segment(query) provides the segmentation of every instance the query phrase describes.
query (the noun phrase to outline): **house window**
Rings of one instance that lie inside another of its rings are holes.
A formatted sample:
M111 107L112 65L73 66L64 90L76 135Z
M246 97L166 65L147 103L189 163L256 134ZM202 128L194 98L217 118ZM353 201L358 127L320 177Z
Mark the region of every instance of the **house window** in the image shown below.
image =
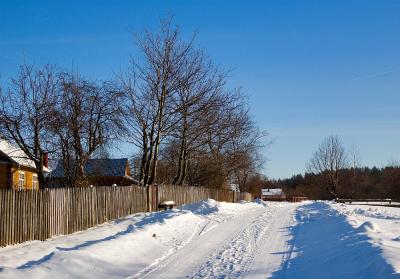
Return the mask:
M32 179L32 189L38 189L39 184L38 181L38 176L37 174L33 174Z
M25 173L24 171L20 171L19 174L19 178L18 189L23 189L25 184Z

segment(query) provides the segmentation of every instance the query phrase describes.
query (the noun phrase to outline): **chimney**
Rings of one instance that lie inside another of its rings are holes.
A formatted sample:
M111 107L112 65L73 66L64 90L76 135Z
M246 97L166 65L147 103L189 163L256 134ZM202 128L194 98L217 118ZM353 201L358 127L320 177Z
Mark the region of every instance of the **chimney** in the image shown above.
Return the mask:
M43 166L47 168L48 168L49 159L48 158L48 153L47 152L43 154Z

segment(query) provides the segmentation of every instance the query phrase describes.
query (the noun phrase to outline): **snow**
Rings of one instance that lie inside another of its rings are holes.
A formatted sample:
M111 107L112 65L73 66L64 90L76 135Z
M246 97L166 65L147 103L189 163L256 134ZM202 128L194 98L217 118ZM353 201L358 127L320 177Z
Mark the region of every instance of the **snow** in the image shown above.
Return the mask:
M381 201L363 201L353 202L350 204L355 205L380 205L384 206L391 205L400 206L400 202L389 200L391 199L386 199L385 201L384 199Z
M262 193L262 195L267 196L283 195L282 194L282 189L278 188L274 188L276 189L261 189Z
M161 212L136 214L98 226L89 230L66 236L60 236L44 242L35 241L0 249L0 278L185 278L373 278L399 278L400 250L400 208L374 207L355 205L345 205L328 202L307 202L297 203L256 201L251 203L245 202L233 204L208 200Z
M392 262L383 251L383 244L375 245L371 235L379 230L380 225L374 221L351 224L352 212L350 206L326 202L314 202L300 206L295 216L297 224L289 228L292 238L289 243L292 248L280 270L274 273L272 277L300 278L399 278L400 274L395 274L395 264L400 262L399 255ZM396 223L391 220L386 232L380 233L388 235L395 234L398 229ZM400 255L400 246L396 251ZM368 217L361 217L367 221ZM383 207L382 212L387 210Z
M163 201L165 202L161 202L160 205L168 206L172 206L176 204L175 203L174 201Z
M3 139L0 138L0 152L4 153L7 157L17 164L31 168L35 169L36 167L34 161L28 158L28 157L23 150L16 146ZM43 167L44 172L49 172L49 168Z
M374 247L378 248L380 252L387 262L392 265L396 272L400 274L400 208L379 206L361 205L335 205L332 206L339 212L345 216L349 224L358 231L360 235L368 236L368 242Z

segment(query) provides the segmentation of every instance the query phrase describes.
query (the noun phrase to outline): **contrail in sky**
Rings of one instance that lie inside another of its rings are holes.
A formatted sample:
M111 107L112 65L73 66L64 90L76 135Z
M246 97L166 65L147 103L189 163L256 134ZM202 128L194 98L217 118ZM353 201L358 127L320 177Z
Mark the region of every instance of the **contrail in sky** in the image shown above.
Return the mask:
M395 69L385 71L372 74L356 77L352 79L354 81L363 80L372 78L386 75L390 73L391 73L399 71L399 68L395 68Z

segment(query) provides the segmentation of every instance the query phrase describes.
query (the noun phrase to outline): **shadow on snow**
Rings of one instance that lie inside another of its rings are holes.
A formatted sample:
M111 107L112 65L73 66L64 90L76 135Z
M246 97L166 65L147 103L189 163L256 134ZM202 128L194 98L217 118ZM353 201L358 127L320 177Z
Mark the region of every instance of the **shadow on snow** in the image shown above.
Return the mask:
M299 207L296 216L298 223L295 227L284 228L292 237L289 243L289 251L277 252L284 255L281 269L272 274L272 278L400 278L400 274L395 274L393 267L386 262L382 255L382 250L378 247L373 245L369 242L370 238L364 232L358 228L354 228L346 221L346 217L338 213L327 204L322 202L318 202Z
M137 222L133 225L129 224L125 230L120 231L108 236L98 239L91 240L85 241L81 243L71 247L56 247L56 251L53 251L36 260L31 260L21 265L16 269L27 269L44 263L50 260L58 251L65 252L79 250L96 244L113 240L126 235L133 232L138 229L143 228L145 225L157 223L162 223L166 220L184 213L176 210L168 210L154 213L150 213L141 220ZM118 223L131 220L136 216L134 215L131 217L125 217L111 222ZM0 272L4 269L0 268Z

